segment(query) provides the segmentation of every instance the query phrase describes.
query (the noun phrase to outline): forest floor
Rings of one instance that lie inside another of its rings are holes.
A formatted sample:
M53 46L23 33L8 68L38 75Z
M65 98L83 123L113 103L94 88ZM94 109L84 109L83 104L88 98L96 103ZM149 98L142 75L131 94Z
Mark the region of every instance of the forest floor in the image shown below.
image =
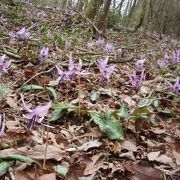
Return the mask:
M177 64L172 63L173 50L177 51L180 49L179 42L167 36L163 36L161 40L156 33L150 33L142 30L134 33L122 30L118 31L108 30L105 41L107 43L111 43L114 48L111 52L104 51L104 46L96 46L97 39L90 40L92 36L91 24L71 10L60 12L56 9L45 7L35 7L31 5L7 6L0 4L0 49L1 55L6 54L6 58L12 60L10 69L0 77L0 131L5 120L5 130L0 140L0 173L1 179L33 180L37 179L41 180L66 179L121 179L151 180L166 179L180 179L180 95L180 86L173 90L173 85L180 74L180 60ZM77 64L80 58L83 63L83 70L92 74L80 77L61 83L57 83L57 73L56 64L63 70L67 70L70 53ZM21 94L31 110L39 105L45 105L51 101L52 105L47 116L43 120L43 124L38 124L27 130L28 121L23 115L28 113L23 105ZM137 72L136 60L145 59L144 68L147 76L138 89L131 86L129 77L134 68ZM109 57L109 65L115 64L115 71L106 83L100 81L101 76L98 65L99 60ZM19 41L15 36L17 31L24 27L31 33L29 40ZM41 65L38 57L42 47L49 47L49 58ZM162 61L166 51L169 57L168 63L163 68L159 67L158 62ZM168 85L171 81L172 86Z

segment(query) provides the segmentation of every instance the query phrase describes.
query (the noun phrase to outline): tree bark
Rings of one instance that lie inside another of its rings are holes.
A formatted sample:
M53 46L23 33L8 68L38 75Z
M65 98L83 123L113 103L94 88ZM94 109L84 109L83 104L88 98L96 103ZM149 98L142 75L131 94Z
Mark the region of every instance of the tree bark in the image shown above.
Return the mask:
M105 0L103 10L101 14L99 16L96 21L96 25L100 32L101 30L102 34L103 35L104 35L106 31L107 26L108 14L111 3L111 0Z

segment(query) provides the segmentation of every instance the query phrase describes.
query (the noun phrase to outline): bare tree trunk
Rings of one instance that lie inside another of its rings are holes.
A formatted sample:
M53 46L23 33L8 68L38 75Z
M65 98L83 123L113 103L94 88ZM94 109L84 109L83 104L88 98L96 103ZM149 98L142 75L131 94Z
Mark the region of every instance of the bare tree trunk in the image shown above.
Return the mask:
M167 33L172 35L176 34L176 38L180 36L180 30L179 32L180 26L180 20L179 22L180 16L180 0L135 0L137 1L136 5L134 2L133 5L129 8L131 9L127 9L128 17L128 26L134 27L135 31L140 27L142 26L149 30L153 32L154 31L159 32L161 38L161 34L163 34Z
M88 5L85 11L87 12L85 12L86 16L87 17L92 20L95 19L96 15L98 14L103 1L101 0L91 0Z
M111 0L105 0L103 10L101 14L99 16L96 21L96 25L98 29L102 32L102 35L104 35L106 31L107 26L108 14L111 3Z
M61 5L60 3L60 8L63 9L65 9L67 4L67 0L62 0Z

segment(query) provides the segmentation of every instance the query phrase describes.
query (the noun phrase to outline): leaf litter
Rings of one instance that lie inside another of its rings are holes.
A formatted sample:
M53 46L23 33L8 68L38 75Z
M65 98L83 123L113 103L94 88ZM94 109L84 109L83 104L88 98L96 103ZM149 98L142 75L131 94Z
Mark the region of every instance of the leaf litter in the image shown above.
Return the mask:
M163 59L165 52L171 52L169 56L174 53L167 37L154 41L148 34L139 32L133 34L125 31L107 31L106 47L102 46L100 40L94 41L91 45L86 37L90 38L92 32L87 34L85 22L80 23L72 18L78 14L71 9L58 12L49 7L21 6L18 10L13 6L8 14L9 7L2 3L0 7L0 13L8 19L9 24L1 27L0 42L6 49L3 53L0 46L1 57L4 52L11 61L10 68L3 63L4 69L0 78L0 129L1 134L0 153L0 176L8 178L14 176L18 179L78 179L101 179L105 178L116 179L144 179L148 180L179 178L180 153L179 148L180 128L179 124L180 114L178 74L179 64L175 67L169 61L165 68L159 67L158 62ZM23 117L24 112L21 99L22 93L29 108L39 107L52 101L52 105L43 120L43 124L35 124L31 131L26 128L29 121ZM15 33L21 33L18 41L3 32ZM56 64L63 72L58 75L56 69ZM71 54L74 64L68 65ZM29 24L33 24L30 29L21 30L23 27L28 28ZM180 48L179 41L173 50ZM142 74L142 67L146 67L145 74ZM19 16L15 22L13 13ZM120 54L117 54L116 49L121 49ZM47 160L43 168L44 157ZM85 73L91 73L86 78ZM101 67L98 70L98 62ZM128 45L127 39L131 40ZM129 79L131 73L133 78ZM83 61L82 67L80 59ZM80 37L80 29L82 33Z

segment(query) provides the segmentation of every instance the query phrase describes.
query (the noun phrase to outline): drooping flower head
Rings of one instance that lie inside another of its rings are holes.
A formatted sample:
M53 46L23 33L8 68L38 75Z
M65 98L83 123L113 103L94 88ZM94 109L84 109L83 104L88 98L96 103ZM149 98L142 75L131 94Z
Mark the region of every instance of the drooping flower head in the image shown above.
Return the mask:
M104 48L104 51L107 53L112 53L114 49L113 45L111 43L107 43Z
M25 27L21 29L15 34L17 34L17 38L20 40L25 40L29 39L30 35L30 33Z
M10 67L11 61L11 60L5 62L6 55L5 54L2 56L0 56L0 76L1 78L2 74L7 72L8 68Z
M174 91L175 91L176 94L179 95L180 89L180 84L178 76L175 83L176 84L171 84L171 83L167 81L168 84L170 88Z
M180 50L176 50L178 51L173 51L172 61L173 65L178 65L176 64L180 63Z
M70 73L67 71L62 71L56 64L56 68L58 72L58 77L57 81L60 83L64 82L70 79L69 78Z
M144 65L145 59L140 59L142 60L138 60L135 64L136 69L138 70L142 70Z
M40 52L39 57L40 63L46 62L44 61L48 59L49 52L49 48L47 47L48 48L43 47L43 48Z
M21 100L23 104L24 109L29 113L25 115L22 115L29 120L28 126L27 129L29 130L35 125L42 124L42 122L45 116L47 116L50 106L51 108L51 103L50 101L47 105L43 106L40 105L33 109L30 109L26 104L24 101L22 94L21 96Z
M159 61L158 63L161 68L163 68L168 65L169 61L169 57L167 53L166 52L163 59L160 63Z
M101 75L101 81L100 79L101 82L106 81L110 78L113 73L115 69L115 65L109 65L108 67L107 63L108 64L109 57L105 57L107 58L100 60L98 65Z
M98 38L100 39L96 40L96 45L99 46L104 46L105 42L104 39Z
M144 71L144 68L139 76L135 70L133 70L133 73L129 76L131 85L131 87L138 89L139 89L142 83L145 79L146 75Z
M5 128L5 114L4 117L1 113L0 115L0 136L1 138L4 134Z

